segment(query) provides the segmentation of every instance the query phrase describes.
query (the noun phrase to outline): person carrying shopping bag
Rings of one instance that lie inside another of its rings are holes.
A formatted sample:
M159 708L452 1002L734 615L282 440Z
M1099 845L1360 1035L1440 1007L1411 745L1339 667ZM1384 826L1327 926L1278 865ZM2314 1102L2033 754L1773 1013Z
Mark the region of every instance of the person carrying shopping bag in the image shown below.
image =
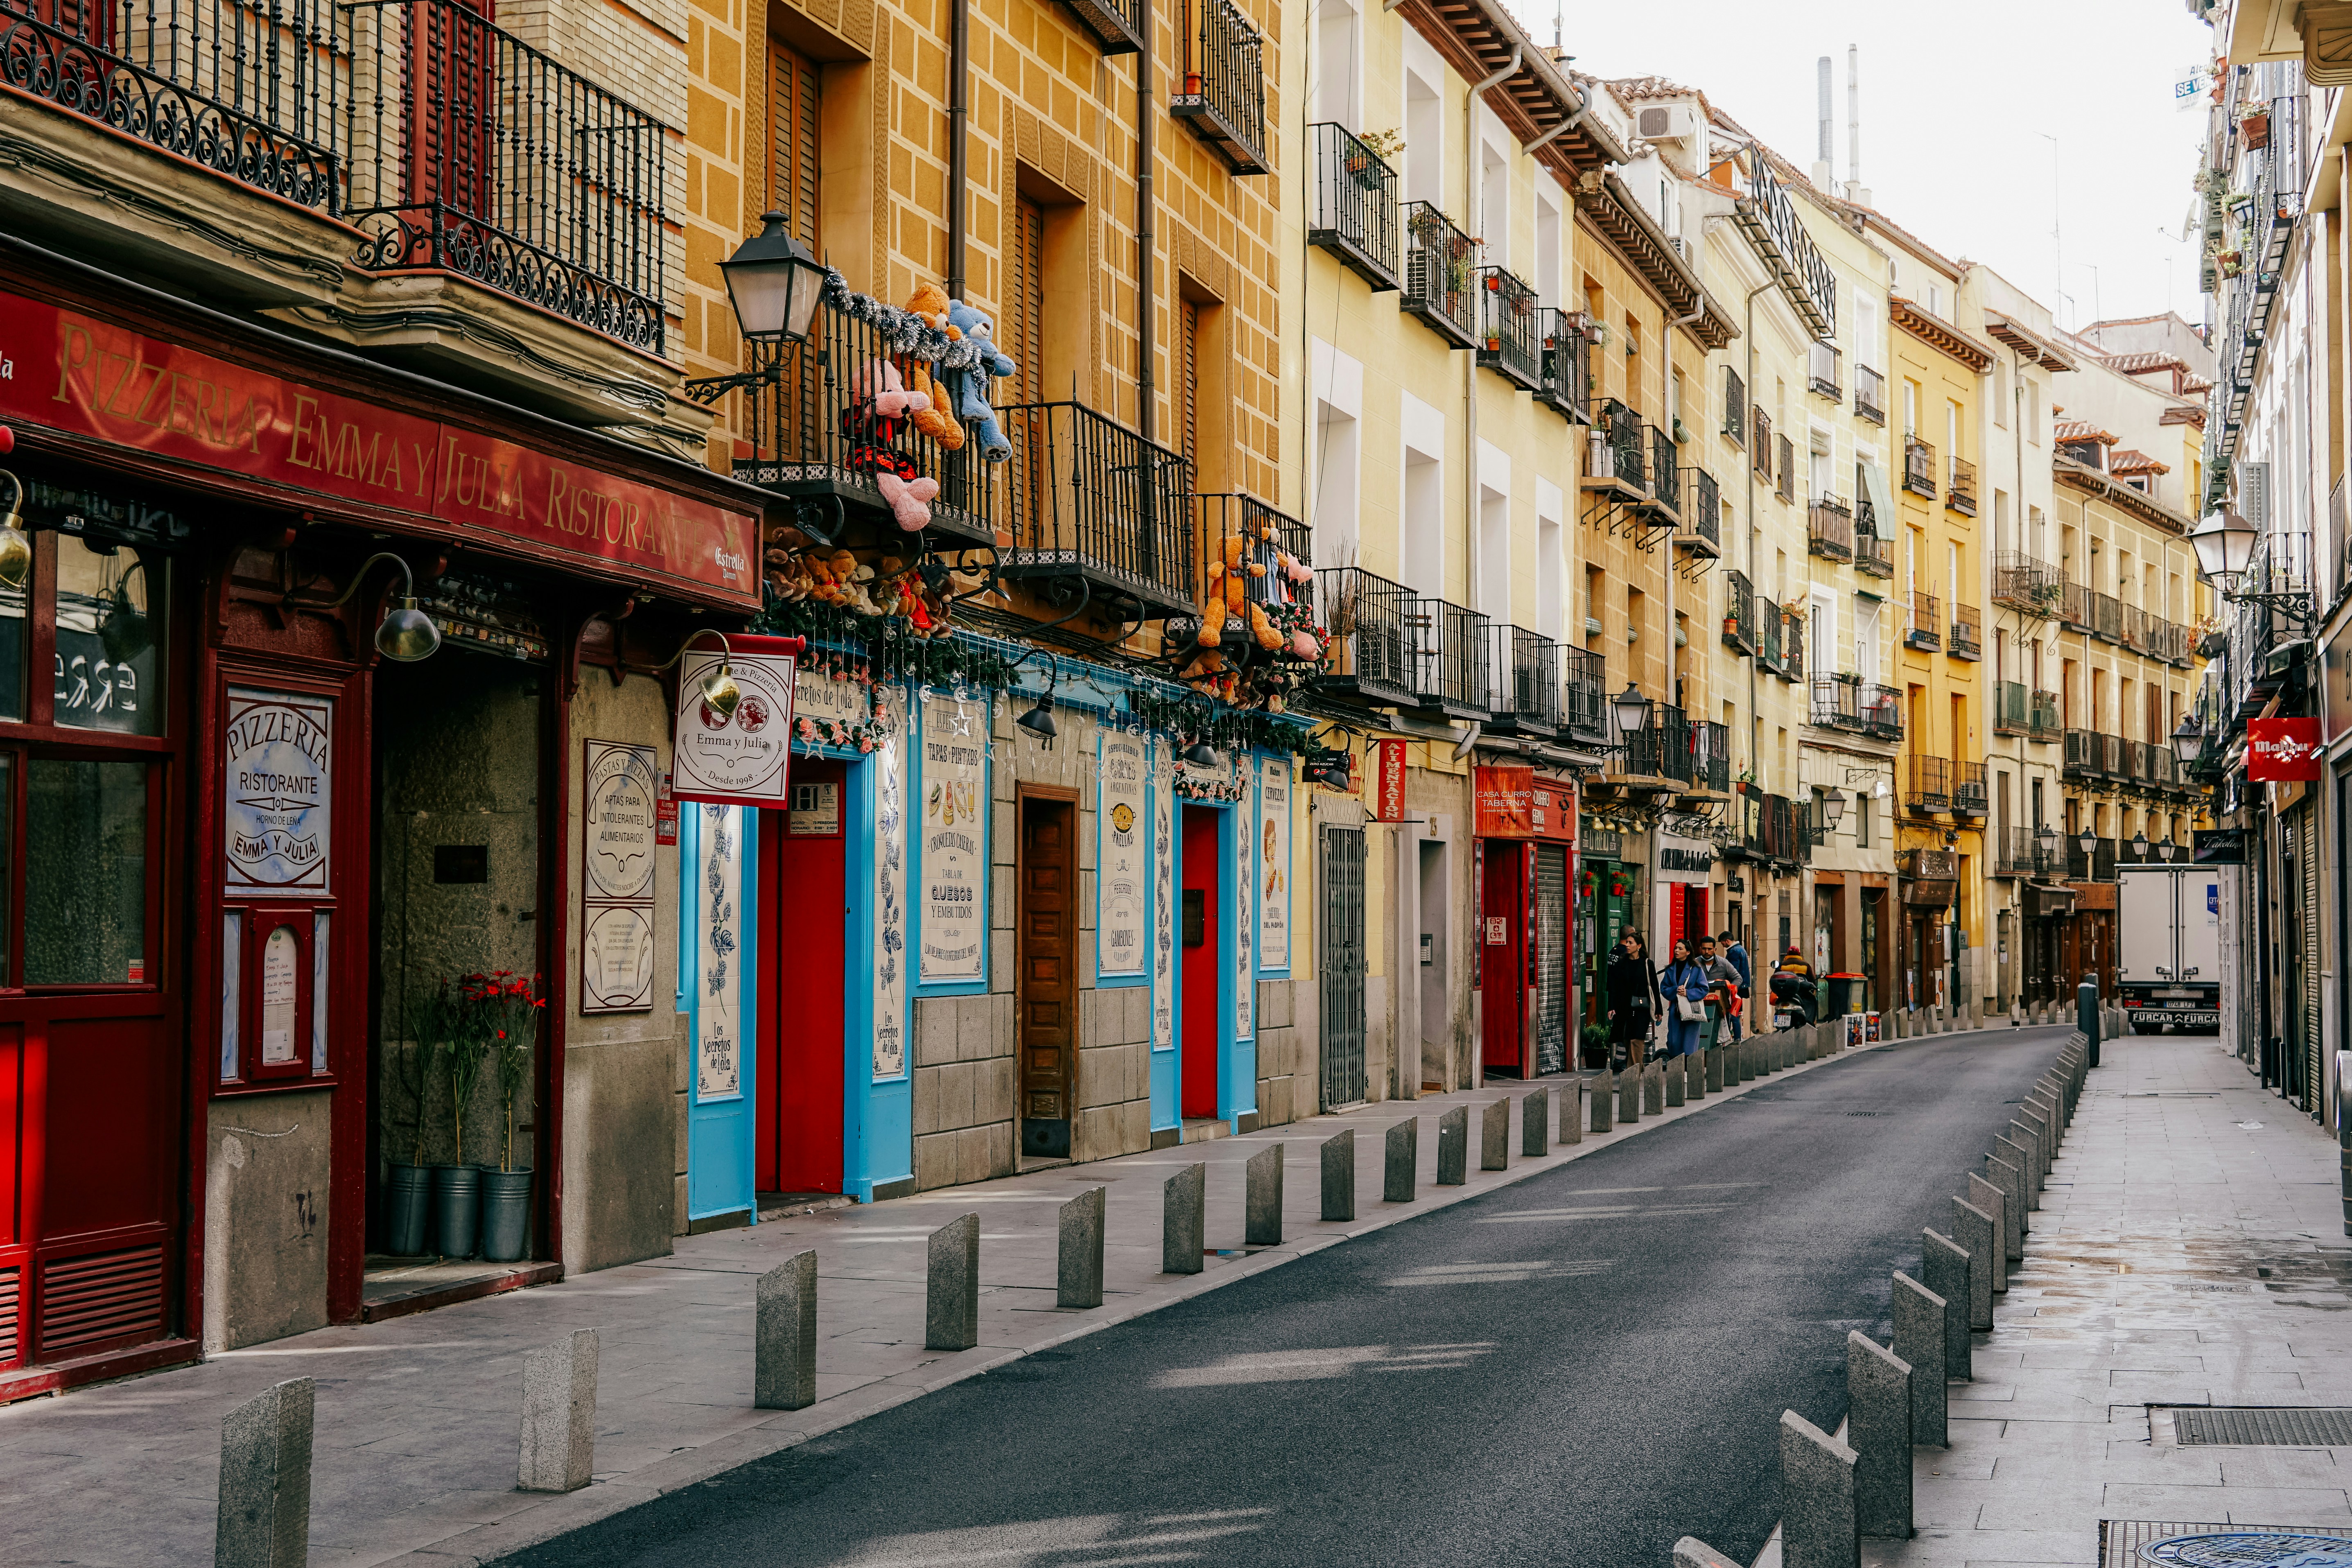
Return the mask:
M1710 1021L1706 1005L1712 984L1706 970L1692 955L1688 942L1678 941L1673 945L1671 963L1659 983L1659 994L1667 1012L1667 1056L1689 1054L1700 1049Z

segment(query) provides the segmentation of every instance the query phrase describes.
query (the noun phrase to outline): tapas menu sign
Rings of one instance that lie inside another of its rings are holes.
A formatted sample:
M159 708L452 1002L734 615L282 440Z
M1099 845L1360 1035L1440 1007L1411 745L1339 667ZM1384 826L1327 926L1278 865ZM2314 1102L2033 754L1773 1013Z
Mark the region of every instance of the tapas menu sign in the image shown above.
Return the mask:
M1150 864L1146 850L1145 742L1140 736L1108 731L1102 735L1098 773L1099 896L1097 972L1101 978L1131 978L1144 975L1147 959L1145 916Z
M991 720L987 704L935 696L925 702L922 717L922 837L923 899L919 978L923 984L985 981L985 893L988 872L988 812L986 752Z
M583 963L581 1011L593 1014L648 1010L653 1005L656 817L659 788L655 747L593 740L584 741L582 898Z
M1291 858L1289 849L1291 775L1287 759L1262 758L1260 763L1260 849L1262 863L1255 871L1260 883L1260 968L1266 970L1285 970L1290 968L1289 932Z
M229 896L316 897L330 891L333 706L332 699L231 687L224 731L225 888Z

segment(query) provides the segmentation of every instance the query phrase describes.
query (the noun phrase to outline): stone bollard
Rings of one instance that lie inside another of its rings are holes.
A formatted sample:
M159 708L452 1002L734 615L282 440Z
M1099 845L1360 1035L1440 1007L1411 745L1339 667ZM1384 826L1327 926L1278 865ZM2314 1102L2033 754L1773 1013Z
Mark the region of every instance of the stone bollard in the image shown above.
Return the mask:
M1245 1163L1244 1244L1250 1247L1279 1247L1283 1238L1283 1209L1284 1145L1277 1142L1248 1157Z
M1993 1149L1990 1156L2027 1174L2021 1185L2026 1190L2011 1194L2017 1205L2021 1230L2030 1229L2022 1216L2038 1209L2038 1197L2031 1190L2034 1184L2030 1174L2033 1167L2031 1152L2015 1138L1996 1136L1993 1140Z
M1913 1505L1910 1387L1916 1371L1898 1356L1859 1331L1850 1331L1847 1342L1848 1421L1846 1441L1856 1456L1854 1470L1856 1521L1861 1536L1907 1540L1913 1531Z
M817 1328L817 1256L814 1248L798 1252L760 1278L755 1288L755 1408L797 1410L815 1402L815 1356Z
M1417 1172L1418 1120L1410 1117L1391 1126L1385 1139L1383 1183L1383 1202L1408 1203L1414 1200Z
M1205 1166L1204 1163L1191 1165L1168 1178L1163 1184L1163 1245L1162 1271L1173 1274L1200 1274L1205 1267Z
M1500 1171L1508 1169L1511 1106L1507 1097L1490 1101L1481 1111L1481 1171Z
M2010 1268L2021 1259L2021 1239L2008 1177L2014 1168L1988 1156L1989 1178L1971 1173L1969 1178L1969 1201L1994 1216L2000 1226L2000 1250L2002 1265L1992 1272L1993 1289L1996 1294L2007 1291Z
M1324 1141L1320 1147L1320 1218L1327 1222L1352 1222L1356 1217L1356 1179L1353 1129L1344 1130Z
M1088 1309L1102 1306L1104 1292L1104 1269L1108 1187L1097 1185L1063 1204L1059 1208L1056 1306L1063 1309Z
M1641 1105L1643 1082L1646 1075L1646 1068L1629 1063L1627 1068L1615 1076L1617 1097L1616 1120L1620 1124L1631 1126L1639 1122L1642 1112Z
M1661 1109L1679 1108L1685 1104L1690 1052L1668 1058L1664 1066L1664 1098Z
M967 1214L949 1222L929 1237L925 1349L959 1352L974 1347L978 1341L979 1241L980 1229L978 1214Z
M1937 1374L1945 1357L1946 1300L1899 1270L1893 1275L1894 1352L1916 1370L1912 1381L1912 1443L1948 1447L1947 1379Z
M2038 1211L2038 1191L2049 1173L2051 1140L2048 1123L2040 1114L2021 1107L2012 1122L2012 1126L2022 1127L2029 1137L2028 1147L2032 1163L2029 1169L2033 1182L2034 1198L2029 1208Z
M301 1568L307 1563L315 1384L310 1377L282 1381L223 1415L215 1556L215 1568Z
M596 1330L578 1330L555 1343L529 1352L525 1358L518 1489L525 1491L566 1492L586 1487L592 1479L597 1390L598 1337Z
M1697 1051L1685 1054L1681 1059L1684 1065L1685 1078L1685 1102L1689 1103L1703 1100L1706 1092L1706 1057L1712 1053Z
M1561 1086L1562 1094L1559 1118L1559 1142L1562 1145L1577 1145L1582 1142L1585 1128L1584 1085L1580 1079L1571 1079Z
M1616 1078L1613 1071L1605 1069L1591 1082L1591 1131L1596 1134L1612 1131L1616 1092Z
M1444 1111L1438 1119L1438 1142L1436 1184L1442 1185L1465 1185L1467 1178L1467 1106L1458 1104Z
M1702 1080L1705 1093L1723 1092L1727 1083L1727 1055L1725 1047L1719 1046L1703 1053ZM1736 1077L1729 1080L1736 1083Z
M1643 1074L1642 1095L1643 1115L1662 1115L1664 1108L1664 1067L1663 1061L1650 1065Z
M1746 1567L1694 1537L1685 1536L1677 1540L1673 1548L1673 1568L1744 1568Z
M2017 1120L2011 1120L2007 1136L1993 1139L1995 1149L2000 1157L2018 1166L2023 1176L2021 1215L2029 1215L2039 1210L2038 1195L2041 1184L2041 1164L2038 1136L2034 1129ZM2031 1229L2030 1220L2023 1227Z
M1972 1300L1969 1252L1958 1243L1931 1228L1923 1230L1922 1281L1927 1289L1946 1300L1943 1374L1948 1380L1973 1381L1970 1324Z
M1822 1432L1793 1411L1785 1411L1780 1422L1782 1568L1858 1568L1860 1558L1855 1492L1856 1454L1849 1446Z
M1993 1214L1968 1201L1955 1197L1954 1232L1969 1257L1968 1322L1971 1330L1990 1331L1993 1325L1992 1295L2000 1273L1997 1258L2000 1246L2000 1220Z
M1530 1090L1523 1099L1521 1104L1521 1155L1529 1158L1542 1157L1549 1153L1550 1127L1550 1086L1542 1086Z

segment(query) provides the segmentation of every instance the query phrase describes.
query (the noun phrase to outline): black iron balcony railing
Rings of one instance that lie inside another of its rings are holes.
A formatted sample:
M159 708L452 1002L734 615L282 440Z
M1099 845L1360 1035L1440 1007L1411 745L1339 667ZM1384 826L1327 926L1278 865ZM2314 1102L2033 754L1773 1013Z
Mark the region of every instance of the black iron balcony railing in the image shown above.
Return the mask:
M1940 618L1940 603L1935 596L1914 591L1906 624L1905 641L1908 647L1933 652L1942 645L1943 627Z
M1930 444L1916 437L1906 439L1903 489L1934 501L1937 494L1935 451Z
M1678 519L1682 500L1680 483L1679 451L1670 430L1658 425L1650 427L1650 448L1649 486L1654 508Z
M1199 587L1202 604L1221 591L1223 579L1209 580L1205 563L1233 563L1244 604L1267 606L1299 602L1313 603L1312 581L1299 584L1289 580L1280 558L1286 554L1311 567L1310 533L1306 524L1244 492L1189 497L1197 523L1192 558L1203 563ZM1252 642L1255 635L1245 616L1227 616L1222 639L1228 646Z
M1501 267L1488 267L1480 273L1483 334L1476 363L1499 371L1508 381L1531 391L1541 384L1540 327L1534 289Z
M2095 731L2068 727L2063 732L2063 745L2062 760L2062 775L2066 778L2095 778L2101 772L2101 736Z
M1221 156L1236 174L1268 173L1262 37L1233 0L1190 0L1192 15L1184 34L1185 54L1182 78L1169 100L1169 113L1185 121L1196 135Z
M1905 798L1906 806L1912 811L1926 814L1944 813L1952 810L1952 760L1914 753L1906 759L1907 784Z
M2149 760L2152 749L2147 743L2126 739L2121 743L2121 766L2118 776L2129 786L2144 789L2152 782L2152 765Z
M1950 509L1973 517L1978 509L1976 468L1974 464L1955 456L1949 459L1949 469L1945 504Z
M1981 659L1982 652L1979 610L1974 605L1954 605L1950 613L1948 652L1954 657L1970 659Z
M2026 733L2029 722L2030 702L2029 689L2021 682L1997 680L1992 684L1993 730L1997 735L2021 736Z
M1750 459L1753 469L1761 479L1769 484L1774 475L1774 449L1772 423L1769 415L1759 405L1754 405L1751 414Z
M1653 703L1648 721L1643 729L1624 736L1625 754L1624 773L1670 779L1686 784L1691 781L1693 770L1692 736L1685 710L1664 703Z
M1989 812L1989 796L1986 765L1982 761L1955 760L1953 763L1951 805L1956 815L1980 817Z
M1823 676L1811 679L1809 720L1815 726L1861 734L1867 729L1863 702L1864 686L1858 680L1837 676Z
M1785 618L1779 605L1768 597L1758 595L1755 602L1758 634L1757 657L1760 666L1770 672L1779 673L1783 668L1782 638Z
M1839 371L1841 353L1832 345L1814 341L1809 347L1809 389L1816 395L1823 396L1834 402L1842 397Z
M1401 220L1397 175L1389 164L1341 125L1325 121L1310 127L1315 169L1316 207L1307 242L1328 251L1379 292L1401 288Z
M1689 782L1693 790L1728 794L1730 782L1730 731L1724 723L1697 720L1690 724L1692 770Z
M876 327L845 313L821 307L809 344L794 346L752 345L750 355L753 371L766 372L744 389L744 422L738 433L752 449L734 461L732 477L783 494L858 504L878 514L891 510L879 484L885 474L904 479L930 479L940 486L929 507L930 534L966 543L993 547L1006 469L983 460L976 437L950 452L906 421L890 426L859 416L866 405L865 371L893 352Z
M1401 308L1420 317L1438 335L1459 348L1477 347L1477 245L1431 204L1416 201L1407 205L1404 226L1406 245Z
M1902 694L1893 687L1865 682L1859 689L1857 700L1864 721L1864 732L1874 737L1887 740L1900 740L1904 732Z
M1503 732L1556 738L1562 721L1559 646L1551 639L1511 625L1496 623L1487 628L1491 638L1490 667L1497 675L1489 727Z
M1638 416L1623 404L1612 400L1604 404L1601 425L1596 427L1588 448L1588 466L1599 465L1589 477L1613 479L1622 484L1643 490L1648 489L1643 426Z
M0 79L19 92L87 117L222 177L341 220L361 233L351 263L362 270L434 270L459 275L637 348L663 353L667 127L620 98L451 0L279 0L267 6L224 0L0 0Z
M2062 572L2058 584L2057 613L2062 624L2070 629L2089 632L2093 625L2092 595L2085 584L2074 581Z
M1610 722L1606 701L1604 657L1599 652L1561 645L1559 649L1562 668L1564 725L1570 738L1585 744L1595 744L1605 741Z
M1003 577L1076 578L1108 596L1133 600L1145 616L1191 611L1197 604L1192 466L1188 459L1080 403L1064 402L1013 406L999 411L1014 449L1010 466L1008 520L1013 542L999 568Z
M1683 471L1676 543L1701 556L1720 557L1720 494L1716 479L1706 469L1694 467Z
M1797 496L1797 466L1794 444L1787 436L1776 437L1779 473L1774 493L1784 501L1793 501Z
M2111 643L2120 643L2122 639L2122 604L2114 595L2094 592L2088 596L2092 616L2090 627L2093 636Z
M1855 540L1854 565L1856 570L1865 574L1883 579L1891 579L1894 574L1890 539L1878 533L1857 533Z
M1752 657L1759 649L1759 621L1751 585L1743 573L1734 570L1725 574L1726 598L1721 637L1724 644Z
M2006 551L1996 553L1993 574L1992 601L1996 605L2015 609L2035 616L2046 616L2055 611L2063 595L2063 575L2047 563L2021 552Z
M1724 395L1721 433L1738 443L1744 444L1747 438L1748 405L1744 380L1735 369L1727 365L1724 369Z
M2177 623L2150 615L2147 618L2147 634L2148 650L2151 656L2178 666L2185 667L2191 662L2192 653L2188 629Z
M1492 671L1487 616L1444 600L1424 596L1413 600L1410 615L1414 694L1422 706L1458 718L1486 721L1493 710Z
M1321 689L1351 694L1370 702L1411 705L1418 700L1413 674L1412 629L1419 600L1409 589L1357 567L1319 568L1316 574L1317 605L1331 636L1324 672L1316 682Z
M2036 741L2046 742L2058 739L2063 731L2059 697L2055 692L2036 689L2032 692L2028 721L2028 737Z
M1990 875L1998 879L2033 876L2036 871L2033 834L2028 829L2014 827L1994 827L1986 832L1987 856L1990 865Z
M1541 312L1544 327L1539 397L1573 419L1590 419L1588 339L1580 315L1548 308Z
M1832 495L1817 498L1810 506L1809 547L1811 553L1836 562L1850 562L1853 555L1854 533L1852 510L1845 499Z
M1854 413L1884 426L1885 421L1885 377L1879 372L1867 366L1857 365L1854 372Z
M1801 680L1805 673L1805 637L1806 620L1804 611L1794 605L1788 605L1781 608L1781 637L1780 658L1778 673L1791 683Z

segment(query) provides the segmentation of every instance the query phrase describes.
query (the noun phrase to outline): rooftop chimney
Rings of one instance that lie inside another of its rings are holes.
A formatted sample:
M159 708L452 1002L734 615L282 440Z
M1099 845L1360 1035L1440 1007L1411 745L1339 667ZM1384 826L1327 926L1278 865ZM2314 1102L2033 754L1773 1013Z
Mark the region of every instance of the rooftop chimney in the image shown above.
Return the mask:
M1818 91L1818 133L1816 157L1811 172L1813 184L1826 193L1833 190L1833 163L1832 68L1831 57L1819 57L1817 71Z

